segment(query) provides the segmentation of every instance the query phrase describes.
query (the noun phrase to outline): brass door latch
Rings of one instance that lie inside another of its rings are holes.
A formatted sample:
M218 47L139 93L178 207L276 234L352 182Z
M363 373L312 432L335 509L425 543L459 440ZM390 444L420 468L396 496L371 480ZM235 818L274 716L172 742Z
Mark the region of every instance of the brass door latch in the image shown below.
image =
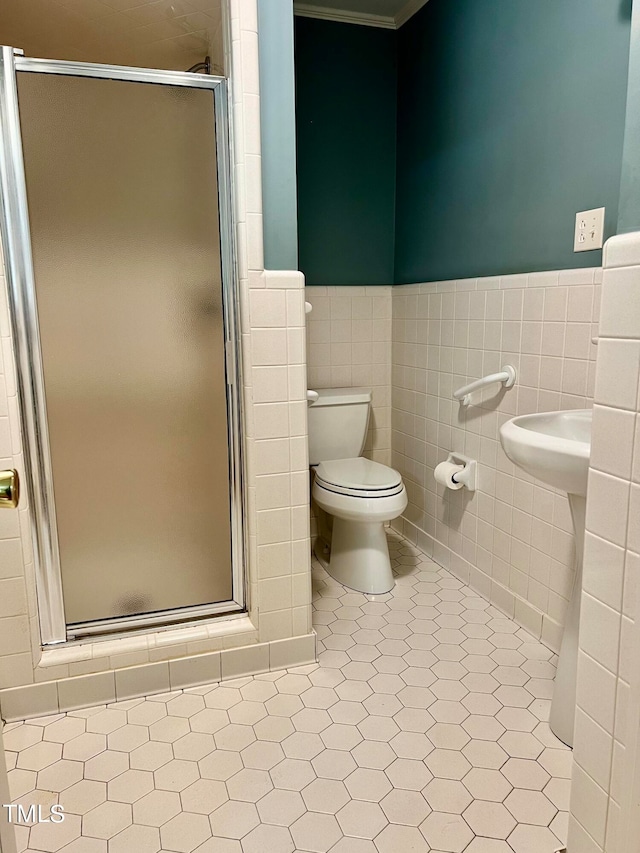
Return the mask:
M0 508L14 508L18 505L20 494L20 484L18 472L14 469L0 471Z

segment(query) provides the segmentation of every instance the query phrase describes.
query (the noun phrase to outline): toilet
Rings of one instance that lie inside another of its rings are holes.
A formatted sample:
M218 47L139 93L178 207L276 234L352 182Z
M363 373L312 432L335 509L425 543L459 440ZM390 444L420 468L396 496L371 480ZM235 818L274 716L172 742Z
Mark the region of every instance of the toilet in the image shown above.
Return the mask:
M310 465L316 469L312 494L316 504L334 519L329 559L323 552L320 541L316 540L315 553L330 575L346 587L368 594L382 594L390 591L394 585L384 525L402 514L408 504L407 495L401 476L396 470L361 456L365 444L372 397L371 390L363 388L318 389L318 399L309 406L308 415Z

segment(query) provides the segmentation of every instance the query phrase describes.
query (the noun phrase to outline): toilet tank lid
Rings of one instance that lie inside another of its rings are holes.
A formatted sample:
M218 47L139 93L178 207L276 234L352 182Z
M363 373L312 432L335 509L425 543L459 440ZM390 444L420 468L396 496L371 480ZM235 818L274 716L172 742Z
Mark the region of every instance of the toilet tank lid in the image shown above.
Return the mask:
M311 407L316 407L362 403L370 403L372 399L372 394L371 389L360 387L354 387L350 388L332 388L316 389L318 394L318 400L311 404Z

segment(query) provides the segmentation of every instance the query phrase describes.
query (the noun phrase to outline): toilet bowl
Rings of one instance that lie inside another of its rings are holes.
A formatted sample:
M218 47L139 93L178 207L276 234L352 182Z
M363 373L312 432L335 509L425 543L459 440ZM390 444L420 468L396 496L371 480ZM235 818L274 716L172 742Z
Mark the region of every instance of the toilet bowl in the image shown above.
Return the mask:
M309 450L310 464L316 470L312 494L317 505L334 518L329 559L316 544L316 555L331 576L349 588L368 594L381 594L390 591L394 584L384 527L385 523L403 514L408 501L401 475L391 468L363 457L372 397L370 390L365 388L342 388L338 389L317 389L318 399L309 406Z
M355 459L335 460L321 463L317 468L312 495L317 504L334 518L329 562L324 566L331 576L347 587L367 594L382 594L390 591L394 584L384 524L402 514L407 505L407 495L400 474L387 466L360 457Z

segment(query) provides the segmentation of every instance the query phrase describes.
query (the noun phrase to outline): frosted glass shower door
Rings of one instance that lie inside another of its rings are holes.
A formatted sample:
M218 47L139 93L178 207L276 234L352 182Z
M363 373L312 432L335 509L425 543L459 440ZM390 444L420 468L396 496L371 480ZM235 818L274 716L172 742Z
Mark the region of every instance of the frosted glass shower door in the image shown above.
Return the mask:
M94 622L234 602L232 539L234 505L229 396L229 304L223 288L214 89L25 71L17 69L17 87L50 465L53 487L55 528L65 617L70 629Z

